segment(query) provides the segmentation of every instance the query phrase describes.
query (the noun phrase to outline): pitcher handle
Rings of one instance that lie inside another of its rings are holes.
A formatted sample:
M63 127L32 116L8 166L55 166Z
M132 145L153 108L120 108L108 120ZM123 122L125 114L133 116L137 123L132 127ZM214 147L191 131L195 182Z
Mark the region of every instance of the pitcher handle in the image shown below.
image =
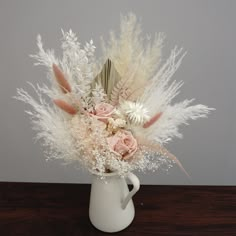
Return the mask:
M133 189L131 190L123 201L122 204L122 209L125 209L127 205L130 200L135 194L139 189L140 187L140 182L137 176L130 172L129 172L127 176L126 177L130 180L133 185Z

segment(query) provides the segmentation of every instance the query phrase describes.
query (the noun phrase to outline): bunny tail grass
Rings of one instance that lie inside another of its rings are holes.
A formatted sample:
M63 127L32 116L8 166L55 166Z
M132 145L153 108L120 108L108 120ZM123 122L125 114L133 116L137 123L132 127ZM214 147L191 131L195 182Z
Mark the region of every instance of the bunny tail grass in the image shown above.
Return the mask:
M74 115L77 113L77 110L72 106L66 102L60 99L54 99L53 102L60 108L69 114Z
M63 73L57 65L53 64L53 66L52 66L55 77L63 93L71 92L71 88Z

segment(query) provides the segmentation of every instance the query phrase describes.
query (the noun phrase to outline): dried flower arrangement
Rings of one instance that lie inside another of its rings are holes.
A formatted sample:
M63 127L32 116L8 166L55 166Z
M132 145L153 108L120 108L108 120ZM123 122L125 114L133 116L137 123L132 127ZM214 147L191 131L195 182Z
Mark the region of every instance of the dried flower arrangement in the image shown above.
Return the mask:
M62 48L63 54L61 59L56 58L53 50L44 50L40 35L37 39L39 53L31 56L38 61L34 64L46 66L48 70L48 76L51 86L30 84L36 92L38 99L36 100L23 89L17 89L17 99L31 105L33 109L26 112L30 115L33 126L37 133L36 138L42 140L42 144L47 147L45 153L48 159L62 159L67 163L73 163L78 162L89 170L96 171L101 174L115 171L122 175L129 171L136 170L156 170L161 166L171 167L174 162L187 174L178 159L163 146L175 137L182 137L178 127L182 124L186 124L189 119L195 119L206 116L213 109L203 105L190 105L193 100L188 100L172 105L171 101L178 95L183 82L169 81L180 65L185 54L182 49L174 48L171 52L169 59L161 64L161 54L165 35L161 33L155 35L154 39L143 38L140 25L133 14L121 17L121 25L119 37L111 32L108 44L102 40L104 57L98 61L95 57L95 47L92 40L83 46L78 42L77 37L72 31L66 32L62 31ZM47 97L51 99L52 103L47 101Z

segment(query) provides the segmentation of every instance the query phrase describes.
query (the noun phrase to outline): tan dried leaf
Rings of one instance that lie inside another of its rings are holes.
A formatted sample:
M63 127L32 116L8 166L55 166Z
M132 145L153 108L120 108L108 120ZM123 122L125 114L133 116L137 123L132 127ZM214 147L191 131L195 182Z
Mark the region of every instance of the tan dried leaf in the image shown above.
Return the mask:
M96 83L100 84L104 89L104 90L109 100L111 98L111 94L113 89L121 78L115 67L113 63L109 58L105 63L101 71L95 78L93 82L92 87L94 87Z

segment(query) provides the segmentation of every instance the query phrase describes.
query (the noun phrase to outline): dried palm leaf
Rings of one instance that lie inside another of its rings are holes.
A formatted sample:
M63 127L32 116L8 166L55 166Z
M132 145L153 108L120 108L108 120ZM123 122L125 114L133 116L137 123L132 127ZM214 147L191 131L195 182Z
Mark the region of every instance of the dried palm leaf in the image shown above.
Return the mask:
M119 74L115 68L114 64L112 63L110 59L108 59L105 63L101 71L95 78L93 82L92 87L94 87L96 83L100 84L103 88L105 92L107 95L108 99L110 99L111 95L113 89L121 78Z

